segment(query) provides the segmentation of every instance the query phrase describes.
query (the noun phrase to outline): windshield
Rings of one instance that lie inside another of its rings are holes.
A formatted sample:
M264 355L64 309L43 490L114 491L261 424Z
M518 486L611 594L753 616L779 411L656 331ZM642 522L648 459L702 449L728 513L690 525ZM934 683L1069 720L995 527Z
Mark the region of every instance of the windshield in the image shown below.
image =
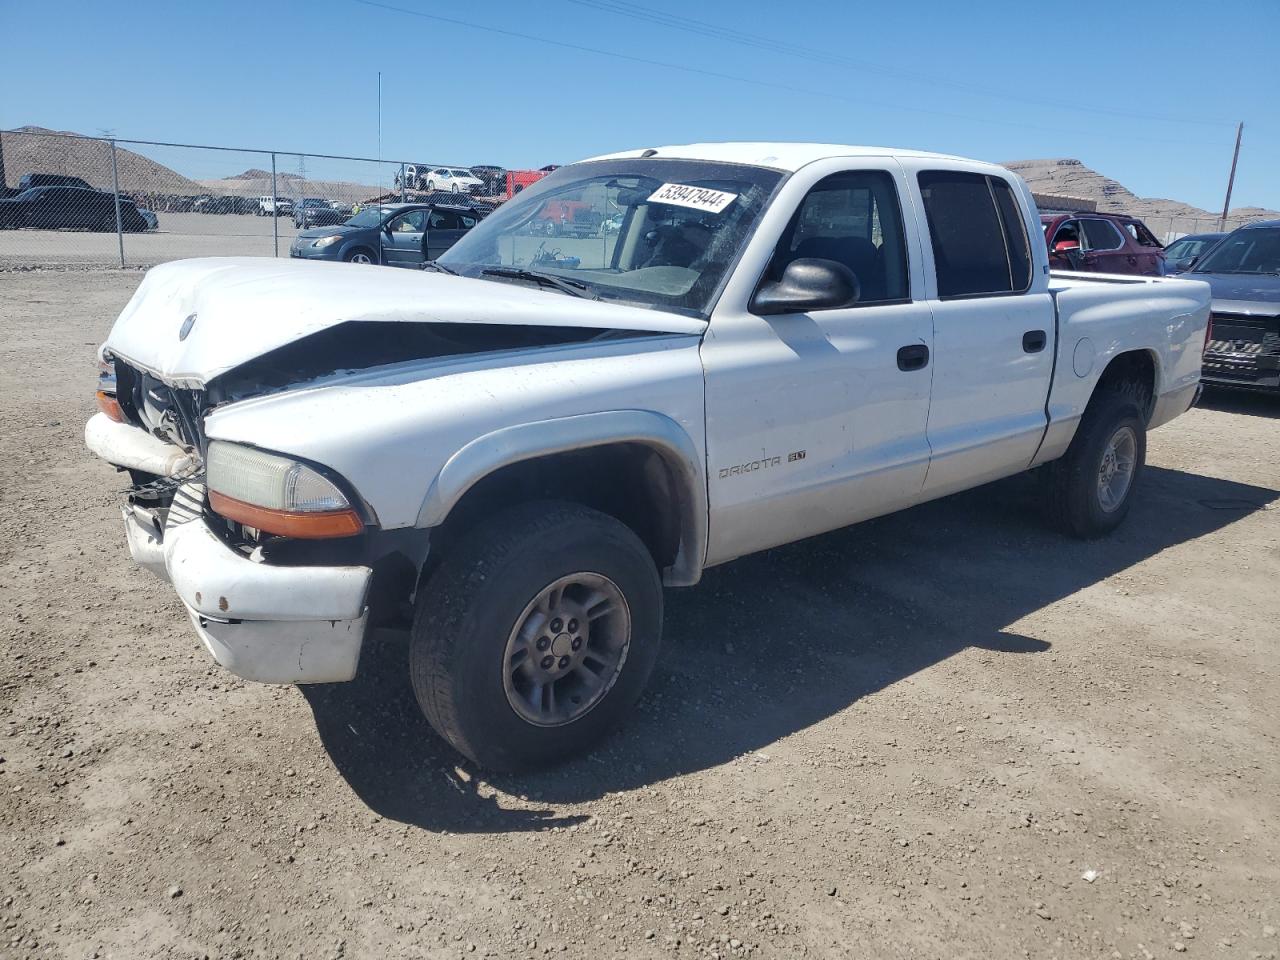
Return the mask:
M370 207L362 210L345 221L345 225L360 227L374 227L379 225L386 214L391 211L374 207Z
M1218 237L1183 237L1174 241L1165 248L1166 257L1171 261L1175 261L1192 257L1198 256L1219 239Z
M747 165L653 158L588 162L561 168L528 188L494 212L438 259L461 276L480 277L490 267L518 267L572 280L600 299L706 317L727 273L750 236L765 203L783 177L779 171Z
M1193 272L1208 273L1280 274L1280 227L1246 228L1235 231L1213 248L1196 266Z
M456 177L465 178L469 178L472 176L469 171L459 170L451 170L452 175Z

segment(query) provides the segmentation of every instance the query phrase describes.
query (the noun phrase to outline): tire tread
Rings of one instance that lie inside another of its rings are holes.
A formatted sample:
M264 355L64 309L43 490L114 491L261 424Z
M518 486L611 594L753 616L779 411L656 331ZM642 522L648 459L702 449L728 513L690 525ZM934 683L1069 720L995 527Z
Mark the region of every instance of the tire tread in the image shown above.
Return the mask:
M1054 527L1071 536L1081 539L1094 539L1107 533L1111 528L1098 526L1087 506L1084 493L1090 480L1084 473L1090 468L1088 453L1098 433L1116 420L1131 415L1145 425L1143 413L1149 402L1148 391L1140 384L1131 380L1120 380L1104 386L1091 399L1065 455L1044 466L1045 488L1044 505L1047 518ZM1143 465L1141 457L1127 497L1132 497Z
M614 539L622 549L646 551L636 534L609 516L576 503L557 501L543 501L523 504L500 512L479 523L462 538L422 585L414 616L410 660L411 681L422 710L431 726L458 751L483 765L496 766L488 750L468 738L458 712L460 691L456 683L460 638L468 637L467 621L473 609L471 598L490 576L514 556L529 550L531 543L585 517L601 524L600 539Z

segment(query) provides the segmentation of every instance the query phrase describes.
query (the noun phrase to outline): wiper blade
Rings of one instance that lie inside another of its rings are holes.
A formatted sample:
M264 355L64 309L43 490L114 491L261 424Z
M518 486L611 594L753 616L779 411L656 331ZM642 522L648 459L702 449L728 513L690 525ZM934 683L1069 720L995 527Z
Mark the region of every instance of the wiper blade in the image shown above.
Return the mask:
M481 270L481 276L493 276L535 282L561 291L572 296L594 300L601 300L599 296L591 292L589 285L581 281L517 267L494 267Z
M456 271L439 263L435 260L426 260L422 265L422 269L430 269L453 276L459 275Z

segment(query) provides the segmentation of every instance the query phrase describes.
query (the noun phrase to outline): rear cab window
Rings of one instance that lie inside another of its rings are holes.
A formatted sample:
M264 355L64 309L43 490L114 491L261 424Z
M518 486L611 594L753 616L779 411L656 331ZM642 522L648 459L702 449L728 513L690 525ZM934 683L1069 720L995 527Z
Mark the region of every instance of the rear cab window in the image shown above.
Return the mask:
M921 171L917 177L924 204L934 258L939 299L1018 294L1030 289L1032 272L1030 245L1019 205L1008 182L998 176L956 171Z

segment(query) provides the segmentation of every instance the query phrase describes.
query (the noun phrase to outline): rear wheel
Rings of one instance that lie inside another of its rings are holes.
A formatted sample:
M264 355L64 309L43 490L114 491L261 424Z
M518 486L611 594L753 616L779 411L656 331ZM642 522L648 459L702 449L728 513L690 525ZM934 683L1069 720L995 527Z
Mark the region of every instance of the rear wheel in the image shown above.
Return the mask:
M413 625L410 656L412 683L421 708L433 727L460 752L489 769L512 770L556 763L580 752L622 720L639 696L655 664L661 637L662 591L654 561L631 529L609 516L573 503L549 502L512 508L475 527L448 555L420 591Z
M1119 526L1129 511L1136 486L1145 463L1146 427L1142 412L1145 398L1136 386L1122 384L1105 389L1090 402L1066 455L1045 467L1047 509L1052 522L1066 533L1084 539L1091 539L1107 534Z

